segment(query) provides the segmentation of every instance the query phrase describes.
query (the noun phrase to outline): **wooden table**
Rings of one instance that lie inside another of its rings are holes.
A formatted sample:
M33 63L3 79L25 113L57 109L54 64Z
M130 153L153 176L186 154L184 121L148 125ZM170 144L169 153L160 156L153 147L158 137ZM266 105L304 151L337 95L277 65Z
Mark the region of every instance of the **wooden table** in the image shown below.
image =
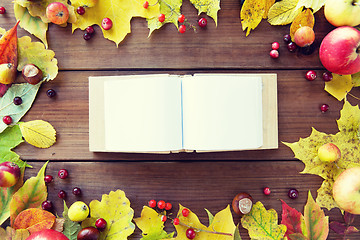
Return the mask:
M307 193L310 189L314 197L323 180L319 176L299 174L305 166L302 162L295 159L292 151L280 142L296 142L301 137L308 137L312 127L327 133L337 133L336 121L343 103L338 101L323 90L324 83L320 77L312 82L305 80L304 76L307 70L314 69L320 76L324 70L319 60L317 49L311 56L289 52L282 39L289 31L289 26L272 26L264 20L247 38L242 30L239 17L240 5L238 0L222 0L218 18L218 27L209 17L207 29L198 29L197 33L189 30L184 34L179 34L174 26L169 24L156 31L149 37L145 19L136 18L131 21L132 33L116 48L115 44L103 38L99 27L95 27L96 35L89 41L85 41L80 30L71 33L71 27L62 28L51 24L48 33L49 48L55 51L59 64L59 73L56 79L42 86L32 107L23 119L25 121L40 119L48 121L57 129L57 143L49 149L39 149L25 143L15 149L22 159L28 161L35 168L26 170L26 178L35 175L45 161L50 160L46 173L56 176L59 169L64 168L69 169L70 177L64 181L57 180L48 186L49 199L53 201L58 212L62 213L62 203L56 195L61 188L69 193L74 186L82 188L82 197L77 198L69 194L67 199L68 205L79 198L89 203L92 199L101 199L101 195L117 189L124 190L135 211L135 217L139 217L142 207L151 199L170 201L175 207L179 203L192 209L200 218L203 223L207 224L206 208L215 213L227 206L236 194L242 191L250 192L255 201L261 201L267 209L274 208L281 216L281 203L278 199L283 199L291 206L302 212L307 198ZM214 73L278 73L278 83L279 148L275 150L245 151L212 153L145 154L111 153L92 153L88 149L88 76L162 73L189 74L201 72ZM327 23L321 10L315 17L316 44L319 45L322 39L333 27ZM6 15L0 17L0 26L7 29L15 24L12 1L2 1L7 11ZM183 12L191 23L196 23L198 17L195 9L186 0L183 5ZM274 60L268 56L273 41L280 42L280 57ZM337 208L329 212L325 210L331 221L341 221L341 214ZM290 188L298 189L300 194L298 199L292 200L287 197L287 193ZM51 88L57 91L57 96L53 99L46 97L46 90ZM323 113L318 109L324 102L330 106L329 112ZM249 239L247 231L241 227L240 231L243 239ZM265 187L270 187L271 195L265 196L261 190ZM139 239L141 231L137 230L130 239ZM339 236L331 231L328 239L335 239ZM19 28L18 36L28 35L24 30ZM173 227L168 222L166 230L172 231ZM354 234L351 239L360 239L360 234ZM236 225L240 218L234 215ZM360 92L355 89L354 94L359 96ZM353 99L349 99L354 104L358 103ZM358 219L355 226L360 226Z

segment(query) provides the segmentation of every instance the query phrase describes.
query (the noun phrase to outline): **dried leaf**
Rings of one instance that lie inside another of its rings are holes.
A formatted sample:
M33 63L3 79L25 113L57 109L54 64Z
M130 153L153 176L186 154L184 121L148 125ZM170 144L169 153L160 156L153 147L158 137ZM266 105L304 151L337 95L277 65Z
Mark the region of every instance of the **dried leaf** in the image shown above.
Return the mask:
M344 220L347 225L350 225L354 222L355 218L355 214L352 214L348 212L344 212Z
M290 207L282 200L281 199L282 205L282 217L281 224L284 224L287 228L285 235L286 237L290 238L289 235L296 233L304 234L305 225L304 216L303 218L302 214L295 209Z
M83 222L82 227L86 227L94 224L94 221L100 217L106 220L108 223L106 229L101 232L100 235L99 240L114 240L125 239L134 232L135 226L132 222L133 217L134 213L133 209L130 207L130 203L124 192L120 190L115 191L111 191L109 195L103 194L101 202L95 200L91 201L89 205L91 218L91 221Z
M313 28L313 27L315 23L315 19L313 14L311 10L309 9L305 9L305 10L298 14L297 16L292 23L290 27L290 35L292 39L293 42L294 40L294 35L297 30L302 27L307 26Z
M63 232L64 230L64 228L65 218L58 218L58 216L55 220L55 222L52 228L50 229L52 229L59 232Z
M44 175L46 167L48 163L47 161L43 166L38 173L36 177L32 177L26 181L22 187L14 194L12 199L10 203L10 222L12 227L14 225L14 221L20 212L26 209L31 208L41 208L41 203L47 199L47 190L44 179Z
M160 220L162 216L153 209L146 206L144 206L141 213L141 217L137 218L134 219L134 223L135 222L137 226L142 232L143 239L150 239L154 240L172 238L174 234L175 233L172 233L168 234L167 232L163 230L164 226L164 222Z
M286 230L286 226L282 224L278 225L278 217L276 211L273 209L266 210L261 202L257 202L257 203L253 205L252 209L249 214L244 215L241 219L242 226L248 230L250 238L255 239L270 240L283 240Z
M56 136L56 132L55 130L51 124L45 121L41 120L33 120L35 121L31 121L23 123L23 122L19 123L19 126L25 141L34 146L41 148L47 148L51 146L55 143L56 139L55 134Z
M217 24L217 13L220 9L220 0L189 0L198 11L198 14L205 13L209 16L214 19L216 26Z
M344 99L346 96L348 92L350 92L354 84L352 80L352 79L351 75L345 75L331 74L333 75L333 79L331 81L325 82L325 90L340 101Z
M356 227L352 226L348 226L346 230L345 229L345 234L351 234L359 232L359 231Z
M68 214L68 208L65 201L64 202L64 210L62 215L65 221L64 222L63 229L64 227L63 234L69 238L69 240L77 240L77 236L78 232L82 229L80 224L78 222L74 222L69 219Z
M159 22L157 17L152 16L152 17L147 19L149 31L149 37L155 29L160 29L164 24L169 23L173 23L177 28L178 26L178 17L181 13L181 10L182 0L170 0L165 2L163 1L159 1L160 6L159 10L159 14L160 12L165 15L165 20L162 24L160 21Z
M6 231L2 228L0 228L0 239L3 240L26 240L30 235L29 231L25 229L18 229L16 230L8 226L6 229Z
M345 224L339 222L333 221L329 223L329 228L338 234L343 235L344 235L345 232L347 228Z
M306 235L309 239L326 240L328 236L329 230L329 223L328 216L325 216L324 212L322 211L320 207L314 200L311 195L310 190L308 194L308 199L306 204L304 208L304 214L305 224L307 228L307 235Z
M38 38L43 42L46 48L48 48L48 45L46 37L46 33L48 29L48 23L44 23L40 18L31 16L28 11L27 8L23 7L16 3L14 3L14 10L15 16L18 21L20 21L20 27L24 29Z
M13 226L14 229L27 229L32 235L32 233L46 229L51 229L53 226L55 222L55 215L47 211L37 208L29 208L25 210L24 210L18 214L14 221Z
M324 6L326 0L299 0L296 8L301 9L304 7L307 8L312 9L313 13L315 13Z
M291 23L301 11L301 9L300 8L296 9L297 4L299 0L282 0L273 4L269 11L268 16L268 22L272 25L286 25Z
M259 0L255 1L251 0L245 0L245 1L241 9L240 15L241 19L242 29L244 32L246 28L247 29L246 36L248 36L249 35L251 30L256 28L263 18L264 15L266 10L266 0Z

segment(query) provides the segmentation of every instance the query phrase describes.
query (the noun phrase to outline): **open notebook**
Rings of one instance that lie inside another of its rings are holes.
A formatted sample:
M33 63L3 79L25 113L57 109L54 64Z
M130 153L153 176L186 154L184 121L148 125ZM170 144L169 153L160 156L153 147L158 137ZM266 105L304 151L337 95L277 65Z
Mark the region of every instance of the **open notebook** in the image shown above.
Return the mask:
M89 127L90 151L127 152L150 152L207 151L221 151L269 148L277 148L276 74L253 75L249 74L197 74L193 76L163 75L146 75L89 77ZM273 108L270 128L272 136L264 135L264 129L268 135L268 129L264 125L264 116L269 121L269 112L264 110L264 102L269 100Z

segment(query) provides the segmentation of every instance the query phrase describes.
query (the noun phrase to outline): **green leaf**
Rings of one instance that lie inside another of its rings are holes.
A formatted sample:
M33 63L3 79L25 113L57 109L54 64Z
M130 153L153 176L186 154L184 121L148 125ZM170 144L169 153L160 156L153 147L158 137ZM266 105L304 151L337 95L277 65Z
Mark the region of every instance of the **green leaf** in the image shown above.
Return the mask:
M32 85L27 83L20 84L14 84L9 88L5 94L0 100L0 116L6 116L8 115L12 117L13 123L17 123L25 114L31 107L40 86L40 83L36 85ZM12 102L15 96L21 97L23 101L21 105L16 105ZM8 126L1 121L0 124L0 132L4 131Z
M209 219L209 225L211 225L214 219L214 217L212 213L207 209L204 210L207 212Z
M28 11L26 7L23 7L16 3L14 3L14 10L15 16L17 20L20 20L20 27L24 28L24 29L38 38L43 42L46 48L48 48L47 38L46 37L46 33L48 29L48 23L44 23L40 18L31 16Z
M237 225L237 226L234 233L234 240L241 240L240 232L239 229L239 225Z
M64 210L62 215L65 220L63 227L64 228L63 233L63 234L69 238L69 240L77 240L77 236L78 232L82 229L80 224L78 222L74 222L69 219L68 214L68 208L65 201L64 202Z
M190 1L198 11L198 13L199 15L204 12L205 13L209 16L214 19L216 26L217 24L217 13L220 9L220 0L190 0Z
M298 1L299 0L284 0L277 2L269 9L268 18L268 22L272 25L286 25L291 23L301 11L302 9L300 8L296 8Z
M12 199L10 203L10 221L12 227L14 222L14 221L18 214L22 211L29 208L41 208L41 203L47 199L47 190L44 179L45 171L48 161L43 166L38 173L36 177L32 177L26 181L22 187L14 194Z
M286 226L282 224L278 225L278 215L274 209L266 210L261 202L257 202L257 203L253 205L252 209L249 214L244 215L241 219L242 226L248 230L251 239L274 240L283 240L286 230Z
M329 217L324 214L320 207L314 200L311 195L311 194L310 190L308 194L308 199L306 204L304 208L304 214L305 224L307 228L307 237L310 239L322 240L326 240L328 236L329 230Z

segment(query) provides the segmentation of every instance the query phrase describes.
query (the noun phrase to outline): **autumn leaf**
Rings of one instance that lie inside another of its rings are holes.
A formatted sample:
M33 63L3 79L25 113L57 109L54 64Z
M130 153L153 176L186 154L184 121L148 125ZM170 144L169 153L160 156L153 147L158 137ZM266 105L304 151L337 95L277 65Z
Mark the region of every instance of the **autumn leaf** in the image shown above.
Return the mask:
M313 27L315 23L315 19L313 14L311 10L309 9L305 9L305 10L299 13L292 23L290 27L290 35L292 39L293 42L294 40L294 36L296 31L300 28L306 26L313 28Z
M268 17L268 13L270 9L275 2L275 0L266 0L265 11L263 17L265 19L269 18Z
M323 210L321 210L320 206L315 202L311 195L310 190L308 194L308 199L306 204L304 208L304 214L305 224L307 229L307 233L306 235L309 239L326 240L329 232L329 217L324 214Z
M326 0L298 0L298 2L296 8L297 9L302 9L304 7L310 9L312 9L312 12L315 13L324 6Z
M352 75L351 75L354 88L355 87L359 87L360 85L360 72L359 72L357 73L356 73Z
M82 223L82 227L86 227L94 225L96 219L100 218L100 217L107 221L107 225L105 230L103 230L100 234L99 240L116 240L125 239L133 233L135 229L135 226L132 222L134 211L130 206L130 202L123 191L118 190L116 191L111 191L109 195L103 194L101 202L95 200L91 201L89 205L91 219L86 220Z
M5 240L26 240L30 235L29 231L25 229L16 229L16 230L8 226L5 231L3 228L0 228L0 239Z
M214 19L216 26L217 24L217 13L220 9L220 0L189 0L198 11L198 14L205 13L210 17Z
M159 1L160 7L160 12L165 15L165 20L162 24L157 17L152 16L152 17L147 19L149 31L149 37L153 31L157 29L160 29L164 24L169 23L173 23L177 28L178 26L178 17L181 13L181 10L182 0L167 0L166 2L164 1ZM149 4L151 4L151 1L149 1Z
M20 212L15 219L13 224L13 228L16 229L27 229L32 235L32 233L46 229L51 229L55 222L55 215L54 215L48 211L43 210L38 208L29 208Z
M93 7L86 9L86 14L79 16L77 22L72 24L72 30L79 28L83 30L89 26L96 24L100 26L103 18L107 17L111 19L113 23L112 29L108 30L102 30L104 37L110 40L115 42L117 46L126 36L131 30L130 22L133 17L142 17L147 19L156 18L160 14L160 10L159 3L146 9L142 6L143 2L136 0L101 0ZM74 7L78 7L79 1L75 0L71 2ZM156 0L152 0L154 1L149 1L150 4L156 3Z
M65 201L64 202L64 210L62 215L65 221L63 226L64 230L63 229L63 234L69 238L69 240L77 240L77 236L78 232L82 229L80 224L78 222L74 222L69 219L68 214L68 208Z
M340 101L344 99L346 96L348 92L350 92L354 84L352 80L352 79L351 75L342 75L334 74L333 72L333 79L330 81L325 82L325 87L324 89L333 96Z
M18 21L15 26L11 29L4 33L2 37L0 39L0 64L7 63L11 63L16 67L18 62L18 58L17 60L18 54L17 31L17 27L19 23Z
M264 14L265 14L266 0L261 0L255 1L249 0L245 0L245 1L241 9L240 15L241 19L242 29L244 32L246 28L247 29L246 36L248 36L249 35L251 30L256 28L263 18Z
M56 132L55 130L51 124L45 121L41 120L34 120L32 121L19 123L19 126L25 141L34 146L40 148L47 148L51 146L55 143L56 139L55 134L56 136Z
M254 239L271 240L283 240L286 230L286 226L282 224L278 225L278 217L276 211L273 209L266 210L261 202L258 202L253 205L252 209L249 214L244 215L241 219L242 226L248 230L250 238Z
M310 136L306 138L300 138L299 142L289 143L283 143L287 146L294 152L296 158L300 160L305 164L305 168L301 173L315 174L323 178L324 180L318 191L316 202L322 207L326 207L329 211L337 206L332 196L332 188L334 181L339 174L346 169L351 167L360 166L358 161L360 154L360 150L358 146L360 142L359 138L360 116L360 111L358 106L352 106L349 102L345 101L343 108L340 112L340 117L337 121L339 132L334 135L320 132L313 128ZM339 147L342 157L335 163L328 163L320 161L317 155L318 148L328 142L333 143Z
M164 226L164 222L162 221L161 220L161 215L151 208L146 206L144 206L141 213L141 217L133 219L139 229L142 231L143 240L146 239L158 240L163 239L172 238L174 234L175 233L172 233L168 234L167 232L163 230Z
M46 167L48 163L47 161L43 166L38 173L36 177L32 177L26 181L22 187L14 194L12 199L10 203L10 221L12 227L15 220L19 213L26 209L31 208L41 208L41 203L47 199L47 190L44 179L44 175Z
M299 0L282 0L280 1L275 3L270 9L268 15L268 22L272 25L286 25L291 23L301 11L301 8L296 9L297 4Z
M290 207L282 200L281 199L282 205L282 217L281 224L284 224L287 228L285 235L285 237L291 238L288 236L291 234L298 233L302 234L305 232L306 234L305 227L305 223L303 215L295 209Z
M24 29L38 38L43 42L46 48L48 48L48 45L46 37L46 33L48 29L48 23L44 23L39 17L35 17L31 16L26 7L23 7L16 3L14 3L14 10L15 16L18 21L20 21L20 27Z

